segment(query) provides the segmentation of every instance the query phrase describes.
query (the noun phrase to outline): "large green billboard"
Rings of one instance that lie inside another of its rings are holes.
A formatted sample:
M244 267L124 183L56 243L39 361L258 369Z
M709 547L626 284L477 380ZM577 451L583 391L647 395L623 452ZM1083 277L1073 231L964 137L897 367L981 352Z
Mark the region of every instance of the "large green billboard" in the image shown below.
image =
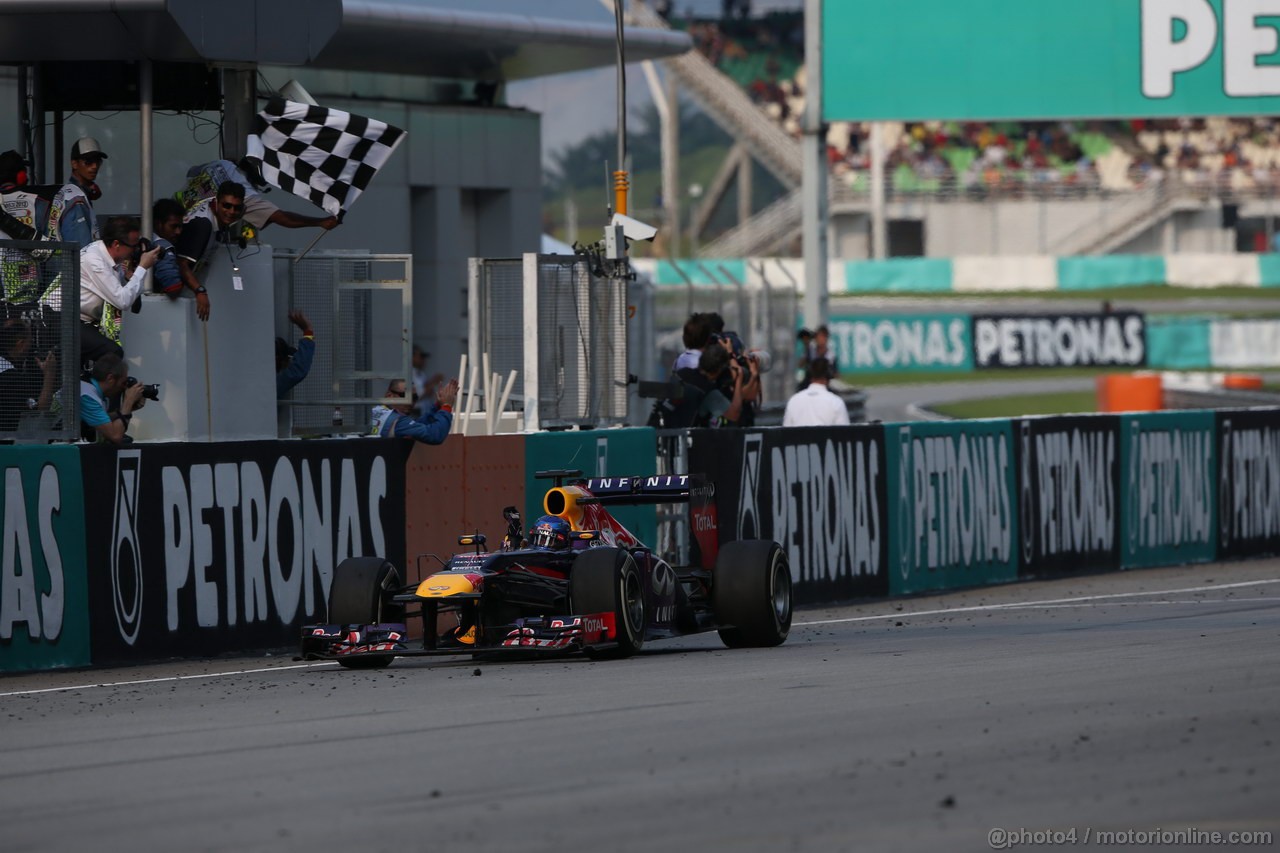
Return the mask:
M1280 9L1272 0L1078 0L1070 4L1008 0L825 0L823 7L823 112L825 120L881 120L1109 118L1280 114L1280 54L1276 51Z
M0 447L0 472L3 476L3 496L0 500L0 513L3 517L3 545L0 549L0 671L86 666L89 662L89 637L83 495L78 447Z

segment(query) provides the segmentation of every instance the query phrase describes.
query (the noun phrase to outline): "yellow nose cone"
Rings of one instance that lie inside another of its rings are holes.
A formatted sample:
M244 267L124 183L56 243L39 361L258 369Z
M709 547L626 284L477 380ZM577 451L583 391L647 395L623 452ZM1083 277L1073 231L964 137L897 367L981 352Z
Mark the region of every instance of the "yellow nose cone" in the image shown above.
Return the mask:
M455 595L472 593L476 591L475 585L464 575L454 574L440 574L429 577L421 582L416 591L416 595L421 598L443 598Z

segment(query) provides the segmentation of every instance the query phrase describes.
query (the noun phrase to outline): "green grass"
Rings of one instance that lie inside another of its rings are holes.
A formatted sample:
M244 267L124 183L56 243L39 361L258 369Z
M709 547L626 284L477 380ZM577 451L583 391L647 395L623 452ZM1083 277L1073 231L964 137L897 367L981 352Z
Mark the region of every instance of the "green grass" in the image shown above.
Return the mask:
M908 372L897 371L854 373L845 373L840 376L842 381L855 387L866 387L934 383L998 381L1004 380L1086 378L1113 373L1133 373L1133 368L1032 368L1019 370L947 371L930 371Z
M1093 391L1070 392L1045 393L970 400L931 406L932 410L949 417L965 419L978 418L1003 418L1027 415L1043 415L1096 412L1096 397Z

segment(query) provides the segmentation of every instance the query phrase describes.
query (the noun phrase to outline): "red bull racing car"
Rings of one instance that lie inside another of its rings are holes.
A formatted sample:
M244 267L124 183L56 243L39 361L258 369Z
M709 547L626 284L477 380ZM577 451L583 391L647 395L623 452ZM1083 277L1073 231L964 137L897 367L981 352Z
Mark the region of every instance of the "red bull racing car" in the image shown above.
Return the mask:
M488 551L486 537L478 532L458 537L466 549L418 584L405 586L398 568L379 557L347 559L336 568L329 596L327 624L304 626L300 655L305 660L332 659L349 668L381 668L398 656L584 653L594 658L627 657L650 641L715 630L729 647L774 647L787 639L792 618L791 573L785 553L775 541L754 540L718 544L713 487L696 476L682 475L583 479L578 471L540 471L536 477L555 480L544 499L544 516L526 533L514 507L504 512L509 527L498 548ZM673 566L646 547L608 511L611 506L689 502L691 566ZM421 640L409 640L408 621L421 619Z

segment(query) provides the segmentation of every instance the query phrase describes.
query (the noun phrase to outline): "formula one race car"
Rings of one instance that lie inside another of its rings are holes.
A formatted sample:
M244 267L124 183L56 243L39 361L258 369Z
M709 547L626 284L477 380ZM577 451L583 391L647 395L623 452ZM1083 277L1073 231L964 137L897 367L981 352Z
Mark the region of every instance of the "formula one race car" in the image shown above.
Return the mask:
M486 551L486 536L476 533L459 536L458 544L469 548L416 585L404 586L398 568L380 557L347 559L336 568L328 600L328 624L304 626L300 656L306 660L332 659L349 668L377 668L389 665L396 656L584 653L594 658L624 658L640 650L647 641L715 630L729 647L768 647L786 641L792 618L791 575L786 554L775 541L739 541L718 545L713 486L689 475L581 479L581 471L555 470L535 475L556 481L543 500L546 514L526 537L514 506L503 512L509 527L498 551ZM689 502L693 566L674 567L648 549L609 513L608 506ZM410 641L406 621L419 617L423 639Z

